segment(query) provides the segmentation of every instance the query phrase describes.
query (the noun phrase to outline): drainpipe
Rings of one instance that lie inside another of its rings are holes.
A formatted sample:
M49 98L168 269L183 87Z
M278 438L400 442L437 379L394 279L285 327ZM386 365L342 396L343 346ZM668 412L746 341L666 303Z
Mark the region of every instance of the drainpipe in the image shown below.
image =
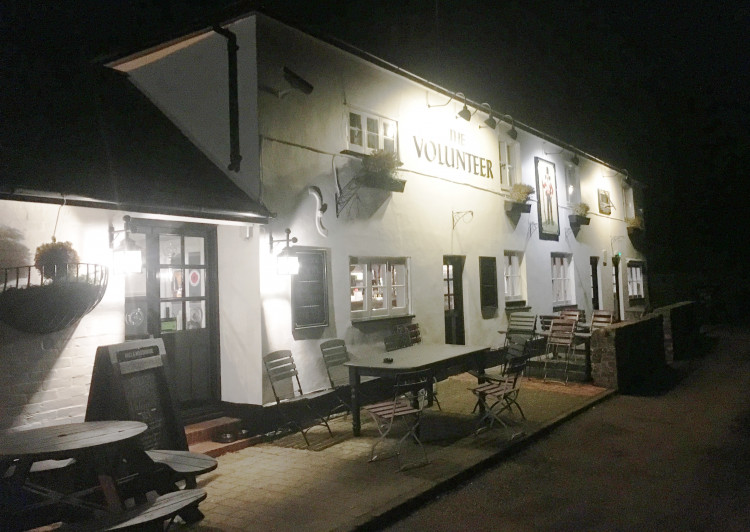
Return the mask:
M237 54L238 48L236 34L219 26L214 26L213 30L227 39L228 68L229 112L230 138L230 162L227 168L232 171L239 172L241 159L239 139L238 83L237 66Z

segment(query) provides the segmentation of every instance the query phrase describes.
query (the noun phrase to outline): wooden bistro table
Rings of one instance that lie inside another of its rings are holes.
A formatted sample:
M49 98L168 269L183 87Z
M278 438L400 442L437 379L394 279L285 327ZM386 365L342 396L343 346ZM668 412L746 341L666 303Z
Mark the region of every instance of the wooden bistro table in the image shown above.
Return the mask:
M352 399L351 403L353 434L359 437L361 428L360 419L360 405L359 394L361 376L392 377L400 373L426 369L464 371L471 369L475 370L481 376L484 372L486 361L486 356L489 350L488 346L419 343L411 346L393 351L388 351L375 349L345 363L348 367ZM386 362L389 357L393 362Z
M137 523L149 523L162 517L159 513L165 511L159 500L135 509L126 510L117 488L117 466L121 458L138 451L136 437L148 429L146 424L134 421L96 421L50 426L0 434L0 488L18 493L24 490L39 493L29 481L29 473L33 463L48 460L60 460L72 458L82 465L90 466L95 472L106 503L106 508L96 513L99 522L108 524L105 528L122 526L123 519ZM184 490L178 493L169 493L164 502L168 500L170 509L178 506L183 507L194 504L205 498L204 490ZM79 494L63 494L46 489L42 492L53 503L60 503L87 508L91 508L92 504L79 498ZM91 492L86 489L83 494Z

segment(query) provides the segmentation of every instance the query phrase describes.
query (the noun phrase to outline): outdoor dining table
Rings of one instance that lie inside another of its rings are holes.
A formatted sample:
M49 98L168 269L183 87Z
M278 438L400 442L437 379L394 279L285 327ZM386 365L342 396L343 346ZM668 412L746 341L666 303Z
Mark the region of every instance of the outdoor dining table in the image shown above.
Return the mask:
M40 496L47 502L31 504L31 512L50 504L63 504L91 510L104 518L121 516L133 511L126 510L117 485L118 472L117 468L122 458L137 455L140 460L148 460L138 448L136 438L147 429L147 424L135 421L95 421L49 426L0 434L0 491L4 492L0 506L8 505L15 493L19 502L30 500L29 494ZM92 491L87 488L77 493L59 493L53 489L36 486L29 478L33 463L49 460L60 460L74 458L78 464L90 468L97 476L98 485L104 497L105 507L99 511L96 506L83 497ZM203 490L183 490L183 492L166 494L171 504L179 503L184 506L194 499L198 501L205 497ZM3 512L21 514L29 509L15 507L9 508L2 507ZM150 505L148 519L154 515L156 505Z
M470 369L475 370L479 375L483 374L486 366L486 357L489 350L488 346L421 343L393 351L375 348L368 351L364 349L354 358L344 364L348 366L351 391L352 428L355 436L359 436L361 431L360 412L360 381L362 376L391 377L401 373L426 369L440 370L459 369L463 371Z

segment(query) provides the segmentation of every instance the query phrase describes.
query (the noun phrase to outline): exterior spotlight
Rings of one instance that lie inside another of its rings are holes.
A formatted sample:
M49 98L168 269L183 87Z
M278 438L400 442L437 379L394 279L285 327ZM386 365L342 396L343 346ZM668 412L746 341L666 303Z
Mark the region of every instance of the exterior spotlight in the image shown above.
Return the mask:
M298 241L296 237L290 238L291 231L288 227L285 231L286 235L284 239L274 240L272 234L269 233L269 249L272 254L274 244L285 241L286 245L284 248L279 254L277 258L277 270L280 275L296 275L299 271L299 263L298 258L290 244Z
M464 106L462 110L458 112L458 116L467 121L470 121L472 114L467 107L465 103Z
M578 166L580 162L579 158L578 158L577 154L574 154L571 160L571 163L576 166Z
M113 225L109 225L109 241L110 247L113 251L113 260L116 273L140 273L142 270L142 249L130 238L131 226L131 220L130 216L123 216L124 225L122 230L115 230ZM115 246L115 240L118 234L123 232L122 239L119 244Z
M512 123L510 131L509 129L507 133L513 140L516 140L518 135L518 133L513 124Z
M491 107L488 103L483 103L482 106L487 108L488 115L487 119L484 120L484 124L489 128L494 130L496 128L497 124L497 120L492 116L492 112Z

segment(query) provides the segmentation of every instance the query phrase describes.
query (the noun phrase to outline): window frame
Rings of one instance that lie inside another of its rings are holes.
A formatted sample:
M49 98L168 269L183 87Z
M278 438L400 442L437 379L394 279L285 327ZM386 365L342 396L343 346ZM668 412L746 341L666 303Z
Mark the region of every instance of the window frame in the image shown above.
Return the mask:
M383 150L398 154L399 139L398 132L398 123L397 121L375 113L352 107L347 107L345 115L346 147L349 151L366 155L371 153L376 150ZM376 120L378 123L378 138L377 147L368 146L368 131L367 120ZM362 144L357 144L352 142L352 115L359 115L361 119L359 128ZM385 130L389 125L393 127L392 146L392 151L387 145L386 140Z
M498 140L499 160L501 171L501 187L509 189L516 183L521 183L520 162L520 143L501 133Z
M506 303L511 302L525 302L525 292L526 284L524 264L524 256L523 252L512 250L505 250L503 256L503 266L504 294ZM508 294L509 278L518 278L518 294ZM513 268L513 257L517 258L517 270L514 274L508 275L508 268Z
M628 260L626 267L627 274L628 296L629 301L641 301L645 299L645 263L641 260Z
M574 268L573 255L569 253L559 252L552 252L550 256L551 260L552 301L553 309L576 304L574 278ZM562 295L567 296L562 299L558 298L558 287L561 283L562 289ZM563 260L559 264L558 260Z
M359 321L381 319L410 315L412 303L411 297L410 258L406 257L349 256L349 271L350 317L352 321ZM373 288L381 288L384 294L390 294L389 298L384 296L385 307L381 308L373 308ZM373 265L386 265L385 284L374 284ZM359 310L351 309L352 291L361 288L363 292L362 297L363 308ZM360 266L364 274L361 286L353 284L352 267ZM403 288L403 294L405 301L405 306L394 306L394 288ZM403 283L395 284L393 272L396 266L402 266L404 270Z

